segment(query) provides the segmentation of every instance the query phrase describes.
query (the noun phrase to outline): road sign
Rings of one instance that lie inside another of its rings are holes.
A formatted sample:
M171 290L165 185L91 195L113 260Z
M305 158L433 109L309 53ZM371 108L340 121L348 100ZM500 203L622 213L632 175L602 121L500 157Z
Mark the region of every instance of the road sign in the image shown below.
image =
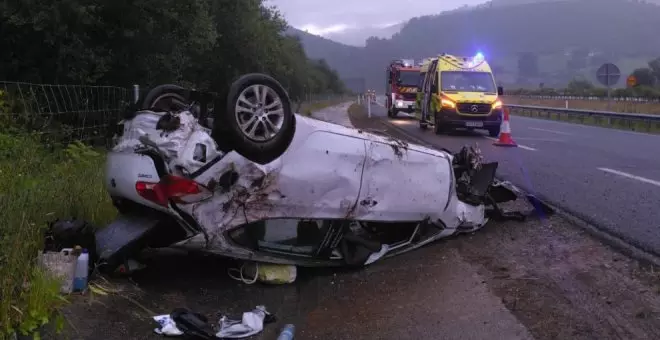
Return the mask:
M627 86L630 87L635 87L637 84L637 80L635 76L633 75L629 75L627 79Z
M621 74L619 68L615 65L611 63L605 63L597 70L596 75L598 80L601 84L605 86L610 87L616 84L620 80Z

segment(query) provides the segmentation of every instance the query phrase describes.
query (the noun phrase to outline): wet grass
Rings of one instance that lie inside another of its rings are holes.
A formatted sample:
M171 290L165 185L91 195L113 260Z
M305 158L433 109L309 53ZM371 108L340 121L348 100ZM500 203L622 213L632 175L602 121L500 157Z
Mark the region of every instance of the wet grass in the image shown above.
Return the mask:
M633 131L656 134L660 134L660 121L649 121L620 118L612 118L601 116L588 116L573 114L569 114L558 112L552 112L528 109L524 110L512 109L510 114L549 120L560 121L577 124L611 128L628 131Z
M44 244L43 232L48 223L58 217L76 217L101 225L113 219L115 211L103 186L104 153L77 142L65 147L46 146L37 137L21 133L0 132L0 240L0 339L6 338L13 332L30 333L45 323L53 324L58 318L58 310L67 302L59 293L60 283L37 266L37 257Z

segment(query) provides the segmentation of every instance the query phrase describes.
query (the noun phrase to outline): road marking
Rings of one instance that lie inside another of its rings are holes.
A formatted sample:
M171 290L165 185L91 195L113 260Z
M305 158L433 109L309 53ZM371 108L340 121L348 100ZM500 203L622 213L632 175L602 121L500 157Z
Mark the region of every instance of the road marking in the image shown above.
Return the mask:
M537 149L523 145L518 144L517 146L522 149L524 149L530 151L537 151ZM494 141L498 141L498 139L496 138L484 136L484 138Z
M646 183L654 185L660 187L660 181L658 181L627 173L608 168L598 168L598 170L618 175L624 177L640 181Z
M559 131L552 130L539 128L530 127L529 129L534 130L547 132L564 135L572 135L572 134Z

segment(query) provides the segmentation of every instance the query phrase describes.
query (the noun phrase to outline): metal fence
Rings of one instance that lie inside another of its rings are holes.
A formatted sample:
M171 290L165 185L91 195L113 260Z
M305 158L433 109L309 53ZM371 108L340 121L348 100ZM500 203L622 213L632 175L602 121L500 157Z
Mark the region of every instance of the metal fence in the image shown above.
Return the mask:
M50 144L66 144L76 140L99 146L109 146L117 130L117 125L126 109L136 101L136 96L144 96L148 90L135 85L128 87L37 84L18 82L0 81L0 132L18 129L39 135L44 142ZM333 94L317 94L307 93L300 103L294 103L294 109L302 104L307 104L348 99L347 95Z
M0 128L10 129L17 128L41 135L46 141L56 143L65 143L78 140L93 144L107 144L114 133L114 128L131 99L131 90L127 88L106 86L55 85L0 81Z

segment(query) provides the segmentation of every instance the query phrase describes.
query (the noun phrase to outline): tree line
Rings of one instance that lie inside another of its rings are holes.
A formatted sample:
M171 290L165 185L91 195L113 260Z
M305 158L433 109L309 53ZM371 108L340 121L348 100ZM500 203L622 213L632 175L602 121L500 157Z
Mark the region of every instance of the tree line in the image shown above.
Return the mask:
M172 83L224 93L232 80L247 72L264 72L278 79L288 90L293 100L302 98L305 94L340 93L345 89L338 75L325 60L312 60L308 58L298 38L285 34L287 24L275 7L266 6L263 0L79 0L55 1L45 0L21 1L15 0L0 3L0 80L42 83L129 86L134 83L149 87L163 83Z

